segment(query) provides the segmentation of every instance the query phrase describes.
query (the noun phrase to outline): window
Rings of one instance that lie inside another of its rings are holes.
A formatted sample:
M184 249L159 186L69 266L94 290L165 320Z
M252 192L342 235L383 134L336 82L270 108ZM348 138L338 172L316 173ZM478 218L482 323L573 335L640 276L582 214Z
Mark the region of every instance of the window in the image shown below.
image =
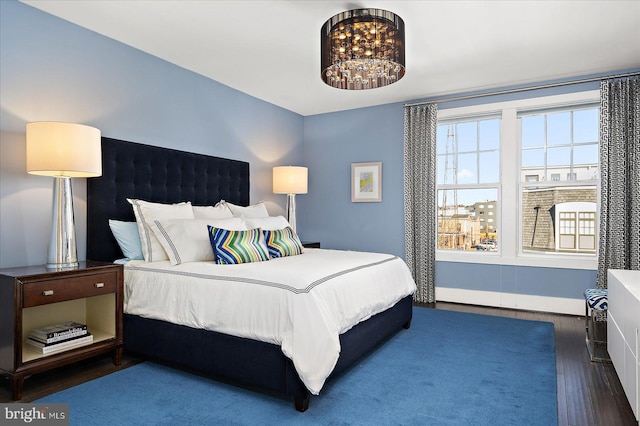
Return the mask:
M586 250L595 250L596 236L596 212L579 212L579 248Z
M595 211L577 211L583 209L595 208L594 203L566 203L560 207L563 211L558 212L559 224L559 234L557 240L558 241L556 249L573 251L574 250L585 252L595 251L595 239L596 235L595 231L596 215Z
M575 249L575 238L576 234L575 225L575 212L563 212L559 214L560 218L559 224L560 232L559 247L562 249Z
M598 152L599 110L599 90L535 97L452 108L441 105L438 111L437 146L437 220L437 260L447 261L583 269L594 270L597 266L597 248L599 184Z
M522 252L559 253L595 253L595 214L597 203L598 147L598 108L591 105L584 105L546 111L521 112L518 117L521 122L521 205ZM548 175L549 182L540 183L528 179L533 174L541 175L543 182ZM579 214L586 221L582 228L576 227ZM565 181L559 180L562 175L567 176ZM587 226L586 217L593 221ZM591 233L586 234L577 230Z
M462 251L496 251L495 244L491 247L482 241L490 239L498 241L498 230L493 219L484 220L486 208L495 208L498 201L500 152L500 119L495 117L483 117L478 119L467 118L439 123L437 130L438 231L437 248L441 250Z

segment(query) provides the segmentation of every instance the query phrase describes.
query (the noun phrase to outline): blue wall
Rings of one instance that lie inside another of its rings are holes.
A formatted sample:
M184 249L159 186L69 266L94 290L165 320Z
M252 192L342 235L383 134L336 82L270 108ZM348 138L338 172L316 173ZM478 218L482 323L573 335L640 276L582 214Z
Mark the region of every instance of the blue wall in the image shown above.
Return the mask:
M25 158L25 124L32 121L63 121L87 124L99 128L104 136L248 161L251 165L251 201L265 200L271 214L284 214L285 196L272 194L270 169L275 165L302 164L303 117L252 97L194 73L21 3L2 0L0 7L0 267L45 263L51 223L52 179L45 177L27 175ZM73 179L79 258L84 260L86 233L86 179Z
M403 110L400 104L389 105L304 117L304 162L308 165L310 178L308 195L299 196L301 232L304 239L321 241L323 247L331 248L386 252L404 257L403 184ZM351 163L382 161L382 203L351 203Z
M475 291L484 291L535 296L547 296L574 299L582 299L585 288L595 288L596 280L596 271L577 269L532 267L526 266L483 264L460 262L436 262L436 278L437 286L441 288L451 288Z

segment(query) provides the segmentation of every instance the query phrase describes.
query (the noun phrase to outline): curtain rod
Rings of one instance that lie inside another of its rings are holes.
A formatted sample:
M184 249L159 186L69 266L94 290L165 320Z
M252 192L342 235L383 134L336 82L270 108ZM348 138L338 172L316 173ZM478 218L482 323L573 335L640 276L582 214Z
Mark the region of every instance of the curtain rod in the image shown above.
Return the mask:
M640 74L637 70L636 72L632 72L608 76L595 77L563 82L552 83L533 86L520 88L500 90L498 91L474 94L459 96L437 98L433 100L404 104L403 107L408 107L436 103L447 102L499 95L523 92L527 91L551 88L597 81L608 79L622 78Z

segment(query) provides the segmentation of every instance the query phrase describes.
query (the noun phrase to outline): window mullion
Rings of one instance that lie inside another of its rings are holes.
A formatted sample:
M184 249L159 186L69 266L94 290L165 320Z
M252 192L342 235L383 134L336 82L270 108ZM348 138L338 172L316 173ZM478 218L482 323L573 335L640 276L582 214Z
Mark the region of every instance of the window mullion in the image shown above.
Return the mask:
M519 150L520 146L519 137L519 127L517 113L517 109L513 108L503 109L500 127L500 186L498 194L500 210L500 221L499 226L501 238L500 247L503 258L515 262L518 244L518 208L513 208L519 205L520 159Z
M570 165L569 169L572 176L574 172L574 112L570 110Z
M548 132L548 128L547 115L544 115L544 138L543 142L544 150L544 163L543 176L543 180L547 181L548 169L548 136L547 138Z

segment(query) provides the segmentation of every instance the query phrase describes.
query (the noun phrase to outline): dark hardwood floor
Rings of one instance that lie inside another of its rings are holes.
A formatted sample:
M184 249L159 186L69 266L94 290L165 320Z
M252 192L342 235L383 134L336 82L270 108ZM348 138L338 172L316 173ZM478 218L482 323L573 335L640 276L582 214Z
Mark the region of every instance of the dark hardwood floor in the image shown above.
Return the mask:
M609 363L590 362L584 340L585 334L583 317L536 312L503 309L438 302L436 309L451 310L532 320L553 322L555 328L556 348L558 411L559 426L583 426L638 426L613 366ZM22 402L30 402L45 396L139 363L139 359L125 354L121 367L112 365L110 356L99 357L36 375L25 380ZM10 386L5 377L0 380L0 402L11 402Z
M537 312L504 309L438 302L435 308L531 320L553 322L555 331L557 379L558 415L558 426L638 426L619 379L611 363L591 362L585 344L585 324L584 317Z

